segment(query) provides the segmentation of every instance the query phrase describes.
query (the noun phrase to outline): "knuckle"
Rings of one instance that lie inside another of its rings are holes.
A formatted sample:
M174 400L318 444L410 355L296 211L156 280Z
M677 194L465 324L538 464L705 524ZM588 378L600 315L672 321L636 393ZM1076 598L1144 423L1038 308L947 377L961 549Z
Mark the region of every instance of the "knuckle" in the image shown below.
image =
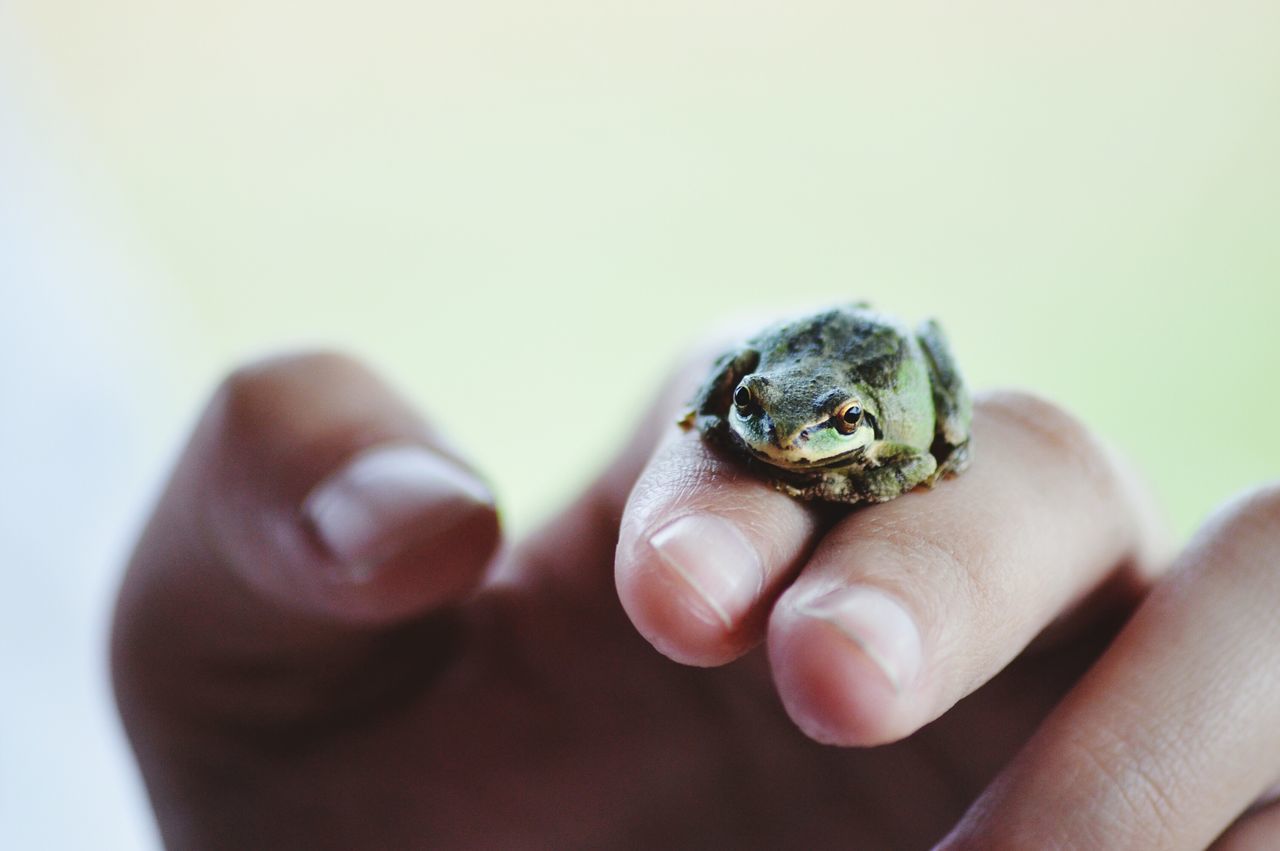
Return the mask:
M1084 811L1088 813L1090 823L1114 841L1124 835L1135 841L1153 842L1153 847L1165 847L1173 837L1168 834L1170 826L1178 824L1182 808L1174 779L1178 772L1169 769L1169 762L1179 763L1176 745L1157 736L1156 743L1139 749L1133 745L1134 737L1100 730L1087 739L1075 740L1066 755L1066 765L1074 767L1088 798Z
M1238 531L1270 532L1280 540L1280 480L1256 487L1242 494L1231 502L1226 510L1227 522L1236 527Z
M1011 434L1016 435L1029 443L1036 454L1054 459L1057 469L1069 470L1090 486L1096 495L1108 500L1120 491L1111 452L1090 430L1083 422L1060 406L1036 394L1023 390L1000 390L981 395L975 405L979 417L998 424Z
M1014 426L1055 453L1066 453L1073 457L1094 457L1100 450L1099 444L1082 422L1057 404L1026 390L1001 390L981 395L976 404L983 415Z
M1280 482L1273 482L1246 491L1224 505L1206 524L1188 550L1188 554L1183 560L1183 570L1216 572L1224 571L1238 576L1253 594L1259 592L1258 583L1280 591L1280 575L1273 566L1280 557Z

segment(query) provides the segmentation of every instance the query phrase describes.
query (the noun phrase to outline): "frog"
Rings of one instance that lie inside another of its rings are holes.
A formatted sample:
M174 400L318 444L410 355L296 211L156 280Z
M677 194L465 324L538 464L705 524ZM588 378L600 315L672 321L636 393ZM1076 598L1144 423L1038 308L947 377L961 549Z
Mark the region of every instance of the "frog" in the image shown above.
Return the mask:
M774 323L720 356L678 423L684 430L696 430L709 445L737 460L781 491L798 499L850 504L888 502L922 485L928 488L967 469L971 461L972 400L939 322L928 318L912 329L864 301L838 305Z

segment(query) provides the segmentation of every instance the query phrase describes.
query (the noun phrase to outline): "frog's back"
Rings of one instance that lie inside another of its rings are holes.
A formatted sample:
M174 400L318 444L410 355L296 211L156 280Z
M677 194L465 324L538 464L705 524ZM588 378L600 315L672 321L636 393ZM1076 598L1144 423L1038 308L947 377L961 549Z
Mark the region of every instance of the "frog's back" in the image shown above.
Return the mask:
M761 353L760 370L764 371L809 358L817 358L846 365L860 381L875 386L892 385L901 360L910 353L911 334L894 319L861 306L850 305L837 307L776 326L763 334L753 342Z

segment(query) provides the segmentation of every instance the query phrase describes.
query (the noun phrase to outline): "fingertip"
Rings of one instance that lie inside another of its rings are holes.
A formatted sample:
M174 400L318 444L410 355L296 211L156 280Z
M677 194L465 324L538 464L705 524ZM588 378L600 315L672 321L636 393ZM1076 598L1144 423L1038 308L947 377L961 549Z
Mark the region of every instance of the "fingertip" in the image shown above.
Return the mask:
M500 539L498 516L492 506L473 505L448 531L422 535L379 566L373 579L334 586L330 591L328 610L335 619L367 625L380 625L394 623L465 599L480 585L498 548Z
M785 595L775 608L769 626L768 653L777 689L789 715L805 734L821 743L845 746L873 746L897 741L915 731L911 721L921 661L920 638L908 614L899 603L876 589L851 586L815 599L814 595Z
M454 462L420 445L391 443L362 450L314 487L302 503L302 517L325 553L318 566L328 587L332 614L346 620L383 622L393 620L464 597L478 582L499 541L498 518L491 492L480 479Z
M619 598L634 626L657 650L677 662L704 667L724 664L740 656L755 643L759 624L754 621L752 609L761 593L764 575L759 555L730 521L708 514L691 514L670 521L650 535L633 537L620 543L615 572Z
M696 433L673 433L660 445L631 492L621 521L615 563L615 580L621 603L638 631L663 654L682 663L701 666L725 665L761 641L768 607L780 583L793 574L808 547L815 525L812 515L790 499L711 451Z
M302 502L302 515L332 557L329 562L337 582L362 583L371 578L384 562L406 548L413 540L434 538L460 524L479 508L493 509L493 497L482 481L459 465L419 445L391 443L363 449L315 486Z
M480 580L500 541L492 492L476 473L455 457L417 411L360 362L341 354L321 351L270 358L236 369L220 386L175 477L177 507L195 519L202 538L212 543L228 568L262 596L287 609L328 620L368 625L395 622L465 596Z

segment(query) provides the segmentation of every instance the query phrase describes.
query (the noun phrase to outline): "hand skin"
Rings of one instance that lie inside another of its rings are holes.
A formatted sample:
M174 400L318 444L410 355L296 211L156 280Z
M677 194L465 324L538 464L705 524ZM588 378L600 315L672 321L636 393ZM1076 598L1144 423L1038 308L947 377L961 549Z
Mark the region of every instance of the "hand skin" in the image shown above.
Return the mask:
M945 848L1204 847L1275 781L1280 749L1277 622L1280 491L1264 491L1225 510L1162 582L1161 537L1144 493L1077 422L1042 400L997 393L978 400L973 469L932 489L854 512L795 502L744 474L672 424L707 361L701 359L674 379L622 455L569 507L529 540L503 547L490 496L438 434L363 367L339 355L313 353L242 368L215 393L130 561L118 605L111 653L118 701L167 845L178 848L929 847L947 835ZM1242 847L1274 834L1280 815L1259 806L1224 839Z

